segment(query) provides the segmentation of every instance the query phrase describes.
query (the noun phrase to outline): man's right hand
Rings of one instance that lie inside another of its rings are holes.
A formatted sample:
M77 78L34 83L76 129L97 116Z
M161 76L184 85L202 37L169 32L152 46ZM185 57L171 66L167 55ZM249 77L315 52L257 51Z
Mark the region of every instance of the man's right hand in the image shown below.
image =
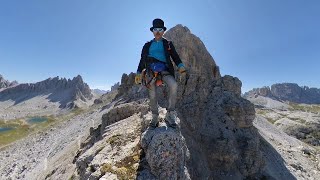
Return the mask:
M142 80L141 82L141 74L136 74L135 79L135 83L137 84L141 84Z

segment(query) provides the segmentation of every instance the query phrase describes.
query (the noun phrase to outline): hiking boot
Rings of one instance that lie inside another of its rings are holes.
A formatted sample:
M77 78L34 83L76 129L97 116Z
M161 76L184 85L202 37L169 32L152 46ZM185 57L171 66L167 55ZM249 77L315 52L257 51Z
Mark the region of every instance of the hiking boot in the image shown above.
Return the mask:
M177 116L177 115L176 111L168 111L166 115L165 120L168 126L173 127L171 128L176 128L178 126L176 122Z
M152 114L152 118L149 124L149 127L154 128L156 128L159 124L159 119L158 114Z

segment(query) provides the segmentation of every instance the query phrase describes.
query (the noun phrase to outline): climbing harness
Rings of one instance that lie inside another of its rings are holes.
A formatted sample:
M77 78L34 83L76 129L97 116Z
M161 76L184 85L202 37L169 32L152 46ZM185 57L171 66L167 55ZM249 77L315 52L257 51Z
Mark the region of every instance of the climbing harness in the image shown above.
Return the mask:
M148 88L149 90L151 85L151 84L155 83L157 87L158 86L163 86L164 84L162 78L165 76L169 75L169 72L168 74L164 74L162 70L162 72L150 70L148 71L147 69L143 69L142 74L141 72L142 76L142 85Z
M154 82L155 84L156 82L156 86L160 86L163 85L162 77L166 75L162 73L165 71L167 71L168 68L166 64L152 57L148 57L148 63L144 64L146 68L142 70L142 85L146 86L149 90L150 88L150 84Z

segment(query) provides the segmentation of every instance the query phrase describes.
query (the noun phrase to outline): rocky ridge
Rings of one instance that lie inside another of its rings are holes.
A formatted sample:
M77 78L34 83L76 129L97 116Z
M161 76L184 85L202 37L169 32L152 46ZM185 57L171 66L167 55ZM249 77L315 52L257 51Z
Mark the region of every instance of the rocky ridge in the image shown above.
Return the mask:
M320 104L320 89L314 88L310 88L306 86L301 86L301 88L298 84L292 83L279 83L271 85L271 88L267 86L260 88L256 88L244 94L244 97L248 97L261 96L273 98L273 99L281 101L288 101L296 103L315 104Z
M111 91L114 91L118 89L120 85L120 82L115 83L112 87L111 85Z
M91 93L91 91L89 87L86 83L84 83L82 78L79 74L78 76L73 78L72 80L64 78L59 78L58 76L54 78L49 78L43 81L35 83L32 83L20 84L12 88L9 88L1 92L0 95L1 100L8 97L13 96L19 96L19 94L30 93L30 94L35 93L50 93L66 91L66 90L70 91L70 100L74 101L79 99L83 101L87 101L85 100L90 99L93 97Z
M27 116L42 115L48 115L57 113L59 111L71 109L78 107L82 107L87 106L93 101L93 95L88 85L84 83L82 78L79 74L78 76L71 79L61 78L57 77L53 78L49 78L43 81L35 83L27 83L21 84L11 87L5 89L0 92L0 119L13 119Z

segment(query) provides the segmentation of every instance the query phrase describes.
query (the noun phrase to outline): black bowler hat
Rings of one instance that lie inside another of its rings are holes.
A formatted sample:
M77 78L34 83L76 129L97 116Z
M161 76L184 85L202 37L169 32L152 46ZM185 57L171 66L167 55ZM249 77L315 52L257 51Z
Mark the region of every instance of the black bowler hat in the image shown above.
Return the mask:
M164 27L164 21L158 18L153 20L153 25L150 29L150 31L153 31L154 28L163 28L164 30L165 31L166 31L166 27Z

